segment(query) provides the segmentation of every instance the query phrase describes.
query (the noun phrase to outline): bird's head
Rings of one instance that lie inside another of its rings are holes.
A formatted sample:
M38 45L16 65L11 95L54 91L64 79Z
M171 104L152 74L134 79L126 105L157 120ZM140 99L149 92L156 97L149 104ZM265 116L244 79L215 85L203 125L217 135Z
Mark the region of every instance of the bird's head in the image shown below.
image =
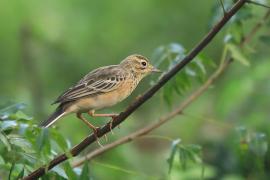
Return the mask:
M149 60L145 57L141 55L135 54L133 55L131 55L125 58L120 64L121 65L125 68L129 70L134 72L135 73L144 77L145 76L153 72L161 72L160 70L156 68L152 65L150 64Z

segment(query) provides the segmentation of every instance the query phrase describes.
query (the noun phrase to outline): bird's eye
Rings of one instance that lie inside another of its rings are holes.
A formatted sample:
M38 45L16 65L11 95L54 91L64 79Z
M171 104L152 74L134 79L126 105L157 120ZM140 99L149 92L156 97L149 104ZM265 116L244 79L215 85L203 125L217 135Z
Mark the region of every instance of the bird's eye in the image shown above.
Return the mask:
M148 64L144 61L141 62L142 66L146 66Z

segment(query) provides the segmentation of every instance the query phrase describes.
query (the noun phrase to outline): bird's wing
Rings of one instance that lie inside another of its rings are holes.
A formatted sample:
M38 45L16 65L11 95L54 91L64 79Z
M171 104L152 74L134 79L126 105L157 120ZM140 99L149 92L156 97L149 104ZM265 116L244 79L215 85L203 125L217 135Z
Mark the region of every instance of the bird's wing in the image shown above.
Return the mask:
M112 91L119 87L123 80L125 80L126 75L126 72L124 71L116 65L111 65L113 66L108 66L99 68L89 73L84 77L74 86L70 88L66 91L60 96L57 99L54 103L61 103L73 101L81 98L89 96L93 96Z

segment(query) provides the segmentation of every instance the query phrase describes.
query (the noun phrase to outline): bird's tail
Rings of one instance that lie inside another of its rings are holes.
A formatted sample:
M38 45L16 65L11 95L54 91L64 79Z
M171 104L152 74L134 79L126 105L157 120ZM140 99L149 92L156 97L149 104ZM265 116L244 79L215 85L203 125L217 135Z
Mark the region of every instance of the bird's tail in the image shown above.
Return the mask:
M66 114L62 107L60 106L59 106L54 113L53 113L48 117L49 118L45 120L40 123L40 124L41 127L45 127L46 128L50 126L54 123L60 118L64 115Z

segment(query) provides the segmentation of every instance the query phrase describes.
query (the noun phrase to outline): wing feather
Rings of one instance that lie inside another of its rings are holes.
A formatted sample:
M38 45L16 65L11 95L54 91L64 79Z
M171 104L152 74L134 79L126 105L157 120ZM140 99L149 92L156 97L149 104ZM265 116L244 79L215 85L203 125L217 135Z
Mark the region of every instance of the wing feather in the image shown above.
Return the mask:
M70 88L66 91L60 96L57 99L54 103L62 103L77 100L77 99L89 96L95 96L104 93L112 91L119 87L122 82L125 78L126 76L126 72L121 69L117 66L115 65L111 65L113 66L110 66L99 68L91 72L84 77L74 86Z

